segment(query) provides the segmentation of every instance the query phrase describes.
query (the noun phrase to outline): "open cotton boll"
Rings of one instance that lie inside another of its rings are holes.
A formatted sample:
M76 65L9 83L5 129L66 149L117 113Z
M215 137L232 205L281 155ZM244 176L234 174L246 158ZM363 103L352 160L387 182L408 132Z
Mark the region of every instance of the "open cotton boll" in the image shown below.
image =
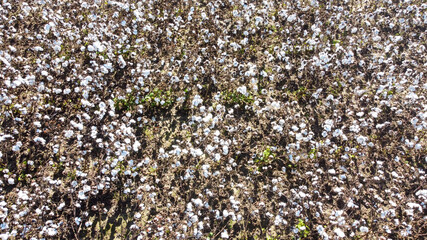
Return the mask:
M203 103L203 99L198 95L195 95L192 101L192 107L196 107L201 104Z
M36 137L35 139L34 137L34 142L39 142L43 145L44 145L46 144L46 140L40 137Z
M133 145L132 146L132 147L134 151L138 151L141 145L139 141L135 141Z
M280 102L279 101L275 101L271 103L269 107L271 110L279 110L281 106Z
M261 23L263 22L263 18L259 16L256 16L255 19L255 25L257 26Z
M228 234L227 230L224 230L221 234L220 238L221 237L223 239L228 239L229 238L229 234Z
M90 44L87 48L88 51L91 52L95 51L95 47L91 45Z
M53 236L57 235L58 232L57 229L53 228L48 228L47 231L47 235L49 236Z
M12 150L16 152L20 150L21 146L23 145L21 141L20 141L16 142L16 143L12 148Z
M10 185L14 185L15 184L15 180L12 178L8 178L8 184Z
M149 76L152 70L142 70L141 72L142 76L146 78L147 77Z
M111 174L114 178L119 172L119 170L115 169L114 168L111 172Z
M247 90L246 86L241 86L239 87L238 87L236 91L242 94L247 97L249 94L247 91Z
M297 19L297 15L295 14L293 14L287 17L287 21L292 23L293 22Z
M71 119L70 123L73 127L81 131L82 130L84 129L84 125L82 123L78 123L72 120Z
M345 233L339 228L335 228L337 229L334 229L334 233L340 238L344 238L345 237Z
M368 138L360 135L358 137L357 135L356 141L363 146L367 145L366 144L366 140L367 142Z
M89 197L86 196L84 191L79 191L78 196L79 199L81 200L85 200Z
M106 49L105 48L102 44L101 42L97 41L96 41L92 44L94 48L97 52L102 52Z
M328 132L330 132L332 130L333 124L333 120L329 119L325 121L324 124L323 128Z
M122 55L121 54L118 58L117 63L118 63L120 68L125 68L127 64Z
M198 199L192 199L192 201L196 207L200 207L203 206L203 201L201 199L197 198Z

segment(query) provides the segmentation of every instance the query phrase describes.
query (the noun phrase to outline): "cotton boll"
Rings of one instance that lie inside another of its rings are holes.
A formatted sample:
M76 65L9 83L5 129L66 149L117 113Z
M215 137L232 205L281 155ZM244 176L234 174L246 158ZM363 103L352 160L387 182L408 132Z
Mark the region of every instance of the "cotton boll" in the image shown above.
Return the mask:
M47 231L47 235L49 236L53 236L57 235L57 229L53 228L48 228Z
M246 96L248 96L249 92L248 94L246 86L241 86L239 87L238 87L236 91Z
M142 214L138 212L133 216L137 219L140 219L142 215L140 215Z
M261 22L262 24L263 18L259 16L258 16L256 16L255 19L255 25L258 26Z
M332 190L336 193L341 193L342 191L343 190L339 187L336 187Z
M323 226L322 225L318 225L316 229L317 229L319 235L323 237L323 239L329 239L329 237L326 232Z
M274 110L279 110L281 106L280 103L281 102L275 101L271 103L271 109Z
M102 52L106 49L105 48L102 44L101 42L97 41L93 43L93 47L94 47L96 51L101 52Z
M134 151L138 151L141 145L139 141L135 141L133 145L134 146L132 146Z
M368 139L369 138L359 135L356 139L358 143L362 145L363 146L367 145L366 144L366 142Z
M378 116L378 112L375 112L373 111L369 113L372 117L377 118Z
M294 22L297 18L296 14L293 14L287 17L287 21L292 23L293 22Z
M69 95L67 94L71 93L71 89L67 88L63 90L63 92L65 95Z
M196 207L200 207L203 206L203 201L201 199L197 198L198 199L192 199L192 201Z
M15 180L12 178L8 178L8 184L10 185L14 185L15 184Z
M65 203L61 203L57 208L57 210L61 211L65 206Z
M351 125L349 128L350 131L353 132L358 133L360 131L360 127L357 125Z
M73 127L81 131L84 129L84 125L80 123L74 122L76 121L71 120L70 123Z
M282 133L283 129L283 127L279 125L275 125L273 126L273 130L274 130L278 132Z
M249 38L244 38L244 39L240 41L240 44L245 46L246 45L247 45L249 40L247 39Z
M92 103L85 99L81 99L82 108L83 107L91 107L94 105Z
M114 177L118 174L119 170L115 169L114 169L111 171L111 175Z
M91 187L87 185L84 185L83 188L83 192L85 192L85 193L90 191L91 189Z
M196 107L202 103L203 103L203 99L198 95L195 95L195 96L192 101L192 107Z
M332 128L333 124L333 120L329 119L325 121L323 128L328 132L330 132Z
M51 26L50 24L46 24L44 27L44 34L48 34L50 32Z
M35 139L34 137L34 142L39 142L43 145L44 145L46 144L46 140L40 137L36 137Z
M335 129L334 133L333 131L333 136L336 137L341 136L343 133L341 129Z
M78 198L82 200L85 200L89 197L86 196L84 191L79 191L78 196Z
M227 230L224 230L221 234L221 238L224 239L228 239L229 237Z
M64 134L65 137L68 138L72 137L74 134L75 133L71 130L66 130Z
M126 63L126 62L121 54L118 58L118 61L117 61L119 65L120 68L125 68L127 64Z
M228 146L223 146L223 154L226 155L228 154L229 150Z
M23 145L21 141L20 141L16 142L16 143L12 148L12 150L16 152L20 150L21 146Z
M377 42L381 41L381 37L379 36L375 36L375 38L374 36L372 40L376 42Z
M334 231L335 234L340 238L344 238L345 237L345 233L339 228L336 228Z

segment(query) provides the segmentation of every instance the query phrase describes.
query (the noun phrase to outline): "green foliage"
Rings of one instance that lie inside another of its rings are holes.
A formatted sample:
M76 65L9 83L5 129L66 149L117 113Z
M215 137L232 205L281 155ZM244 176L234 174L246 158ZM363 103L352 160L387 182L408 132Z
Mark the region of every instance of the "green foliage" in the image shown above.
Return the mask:
M157 169L158 171L157 167L150 167L148 170L151 176L157 176Z
M214 237L214 233L212 232L210 232L207 237L208 240Z
M308 154L308 156L312 159L316 159L317 157L317 149L316 148L312 148Z
M127 94L125 98L121 97L117 98L114 98L115 106L115 110L120 112L133 110L138 104L146 104L150 108L154 108L169 109L173 105L174 101L171 90L166 91L156 88L144 97L137 102L137 96L136 91L132 91L131 93Z
M136 106L136 98L134 94L132 93L130 93L126 95L126 98L114 98L115 108L116 111L129 111L129 110L133 109L134 106Z
M335 83L328 88L328 92L334 96L335 97L339 97L339 96L342 92L344 88L340 80L338 79L340 78L337 78Z
M175 16L179 16L183 14L183 11L180 7L177 11L176 9Z
M234 225L236 222L237 221L230 220L229 223L229 227L228 225L229 229L232 229Z
M27 177L26 174L22 173L18 176L18 181L21 182L25 182Z
M271 236L267 234L266 237L267 240L278 240L278 238L274 236Z
M266 160L271 156L275 157L274 156L274 153L272 153L270 148L268 146L267 149L263 151L263 154L262 159Z
M341 41L336 39L335 38L332 42L333 45L336 45L337 43L341 43Z
M255 162L258 166L258 170L261 170L263 166L268 165L266 164L270 163L270 159L274 159L276 155L273 153L270 147L267 147L263 152L261 157L256 158Z
M76 178L76 170L72 170L72 171L68 173L67 177L71 180L75 180Z
M54 172L55 176L57 174L62 174L62 173L65 169L65 167L63 163L64 162L60 162L59 163L55 163L52 165L55 169Z
M267 26L267 29L270 30L275 33L277 32L277 29L275 25L273 24L271 24Z
M223 94L225 101L228 105L236 105L236 104L242 107L243 107L246 105L252 104L254 101L253 95L249 94L246 97L245 95L235 91L231 92L227 91L228 92L224 92Z
M306 98L310 96L310 95L306 87L304 86L299 87L296 91L294 91L289 93L297 99L295 100L308 99Z
M105 59L103 60L108 59L109 59L109 58L106 51L101 52L97 51L96 54L103 57Z
M174 100L171 95L172 95L171 89L166 91L156 88L154 90L147 95L146 94L145 98L141 101L147 103L152 107L156 107L164 109L168 109L169 108L173 105L174 101Z
M303 221L305 220L299 219L297 224L296 227L299 231L299 233L301 238L306 238L310 234L310 230L306 223Z

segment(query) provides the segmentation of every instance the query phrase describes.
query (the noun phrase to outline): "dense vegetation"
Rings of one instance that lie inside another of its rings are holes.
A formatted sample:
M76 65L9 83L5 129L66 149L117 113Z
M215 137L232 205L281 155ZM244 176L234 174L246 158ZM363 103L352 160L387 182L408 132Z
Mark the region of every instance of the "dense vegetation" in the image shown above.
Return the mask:
M336 239L421 239L426 236L427 196L426 178L427 152L426 140L427 120L426 42L427 4L420 0L350 0L248 1L244 0L180 1L31 0L2 0L0 7L0 239Z

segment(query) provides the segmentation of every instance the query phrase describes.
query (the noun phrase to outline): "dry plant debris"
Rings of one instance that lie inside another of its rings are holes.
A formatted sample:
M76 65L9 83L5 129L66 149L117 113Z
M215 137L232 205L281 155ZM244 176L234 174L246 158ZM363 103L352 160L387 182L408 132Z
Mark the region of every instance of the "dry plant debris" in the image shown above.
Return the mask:
M427 148L426 143L427 119L426 42L427 4L421 0L329 0L257 1L235 0L197 1L151 0L133 1L77 0L1 0L0 8L0 239L399 239L421 239L426 237L427 189L426 182Z

